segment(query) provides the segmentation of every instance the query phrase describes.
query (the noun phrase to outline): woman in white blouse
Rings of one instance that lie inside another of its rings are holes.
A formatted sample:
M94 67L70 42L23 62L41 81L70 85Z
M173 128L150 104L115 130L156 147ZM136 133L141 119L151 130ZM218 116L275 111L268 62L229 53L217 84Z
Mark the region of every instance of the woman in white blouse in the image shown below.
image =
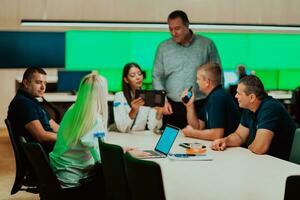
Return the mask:
M144 100L140 97L135 99L135 92L137 89L141 89L144 77L143 73L141 69L138 64L134 63L129 63L124 66L122 80L122 91L115 94L114 104L113 106L115 123L117 128L120 132L140 131L146 129L146 126L150 130L159 129L162 125L162 107L152 108L144 105Z

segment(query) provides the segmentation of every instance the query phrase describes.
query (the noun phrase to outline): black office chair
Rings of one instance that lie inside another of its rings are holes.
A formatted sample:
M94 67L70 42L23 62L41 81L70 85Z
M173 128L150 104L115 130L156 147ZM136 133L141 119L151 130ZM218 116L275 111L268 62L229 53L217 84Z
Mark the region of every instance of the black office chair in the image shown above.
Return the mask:
M42 100L41 104L43 107L48 113L52 119L58 123L60 123L62 118L62 114L58 108L53 104L47 101L46 99L42 98L43 102Z
M24 137L20 136L19 140L22 147L29 161L33 167L34 171L36 175L38 184L40 199L43 200L63 200L67 199L80 200L84 199L87 197L78 187L68 188L62 188L59 182L50 165L48 157L40 144L35 142L31 143L27 143Z
M34 172L33 171L32 167L28 161L27 157L26 157L22 148L17 138L17 135L13 133L10 122L8 119L4 119L5 123L7 127L8 132L13 149L15 158L16 172L15 180L11 190L11 194L15 194L19 191L26 191L32 193L38 193L37 184Z
M113 101L108 101L108 126L114 123L114 116L113 105Z
M64 195L61 187L59 182L50 165L49 162L48 158L43 149L39 143L27 143L24 137L20 136L19 140L22 147L24 151L36 174L37 179L40 197L41 200L57 200L64 199Z
M298 127L300 127L300 87L298 87L294 90L293 90L292 94L291 103L291 113Z
M300 198L299 192L300 180L300 175L292 175L294 176L289 176L286 180L285 192L284 199L285 200L299 200Z
M127 182L125 169L123 157L123 150L120 146L111 144L104 143L99 137L99 146L100 150L102 167L105 181L106 191L106 199L111 200L129 200L130 198L128 183Z
M300 144L299 146L300 142L300 128L297 128L295 131L295 132L292 145L290 154L289 159L289 161L300 165Z
M39 191L40 199L43 200L63 200L70 199L75 200L92 199L97 198L95 199L99 200L103 199L98 197L102 196L103 192L101 187L104 186L96 182L92 182L84 179L79 183L84 184L84 187L79 186L77 187L66 188L62 188L57 177L53 171L50 165L48 157L40 144L34 142L30 143L25 141L24 137L20 136L19 139L21 145L29 161L33 167L37 179ZM99 188L99 196L95 197L95 193L94 195L89 192L93 190L87 190L91 187ZM97 185L90 185L93 183L97 183ZM91 197L87 196L91 194Z
M152 161L141 160L133 157L127 152L124 156L125 168L131 196L131 199L136 200L141 200L139 199L148 200L165 200L165 194L163 184L162 176L160 166L156 163Z

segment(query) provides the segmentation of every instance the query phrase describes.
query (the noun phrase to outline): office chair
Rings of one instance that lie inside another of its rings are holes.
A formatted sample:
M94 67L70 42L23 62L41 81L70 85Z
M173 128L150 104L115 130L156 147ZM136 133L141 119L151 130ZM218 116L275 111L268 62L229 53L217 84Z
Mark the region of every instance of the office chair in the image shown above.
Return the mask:
M285 191L284 200L298 200L300 199L299 192L300 179L300 175L295 175L287 177L286 182Z
M115 122L114 119L113 103L113 102L114 101L108 101L108 126L114 123Z
M54 200L63 199L64 197L60 184L49 163L48 157L39 143L27 143L24 137L20 136L19 139L21 145L29 161L32 165L37 177L39 191L40 197L41 200Z
M107 199L110 200L129 200L130 198L128 183L127 182L125 169L123 157L123 150L120 146L111 144L104 143L99 137L99 144L101 159L102 166L105 182Z
M300 144L299 146L300 142L300 128L297 128L295 132L293 141L290 155L289 160L291 162L298 164L300 164Z
M54 105L46 100L47 99L42 98L43 102L42 100L41 104L43 107L48 113L51 117L55 121L58 123L60 123L62 118L62 114L58 108ZM72 104L68 105L68 108L70 105Z
M294 90L293 90L292 94L291 103L291 113L294 118L295 121L298 127L300 127L300 87L298 87Z
M141 200L139 199L148 200L154 200L152 199L161 200L165 200L165 194L163 184L162 176L160 166L156 163L152 161L141 160L133 157L127 152L124 156L125 168L131 196L131 200Z
M16 137L17 137L17 135L13 133L13 131L9 119L4 119L8 132L9 136L13 149L15 158L16 172L14 183L11 190L11 196L19 191L24 191L32 193L38 193L37 184L34 172L33 171L32 167L28 161L28 160L19 142Z
M87 179L83 179L79 182L83 185L82 186L67 188L62 188L59 181L57 177L53 171L50 165L48 157L40 144L35 142L30 143L26 141L24 137L20 136L19 139L21 145L29 161L33 167L37 180L40 198L42 200L63 200L70 199L74 200L93 199L102 200L102 193L101 186L100 182L91 182ZM95 196L95 194L91 194L91 191L95 192L92 188L90 191L90 187L94 187L99 188L96 195L98 195L98 191L100 196ZM96 185L91 185L95 183Z

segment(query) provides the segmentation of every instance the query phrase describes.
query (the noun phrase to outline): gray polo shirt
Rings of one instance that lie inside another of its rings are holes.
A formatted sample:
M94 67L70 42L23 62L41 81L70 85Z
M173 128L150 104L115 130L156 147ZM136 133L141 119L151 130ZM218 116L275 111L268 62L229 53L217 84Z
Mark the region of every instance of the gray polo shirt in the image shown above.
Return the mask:
M217 49L213 42L209 39L205 37L198 35L194 34L192 40L190 44L186 46L179 45L178 43L174 42L172 38L162 42L159 46L156 55L153 72L152 79L153 77L153 88L160 90L166 90L168 97L177 102L181 102L181 98L180 96L184 89L193 86L193 89L196 95L196 100L203 99L205 98L204 94L200 93L198 86L196 82L196 78L197 68L201 65L206 63L210 61L220 63L220 58Z

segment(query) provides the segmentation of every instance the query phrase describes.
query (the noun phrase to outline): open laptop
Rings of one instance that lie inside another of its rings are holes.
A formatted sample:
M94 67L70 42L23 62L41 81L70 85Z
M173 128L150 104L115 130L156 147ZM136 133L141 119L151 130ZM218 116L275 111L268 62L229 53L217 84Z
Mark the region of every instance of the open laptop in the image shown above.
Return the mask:
M168 154L177 136L180 129L171 125L167 124L158 141L154 150L143 150L143 151L151 154L151 155L136 157L144 159L149 158L162 158L167 157Z

